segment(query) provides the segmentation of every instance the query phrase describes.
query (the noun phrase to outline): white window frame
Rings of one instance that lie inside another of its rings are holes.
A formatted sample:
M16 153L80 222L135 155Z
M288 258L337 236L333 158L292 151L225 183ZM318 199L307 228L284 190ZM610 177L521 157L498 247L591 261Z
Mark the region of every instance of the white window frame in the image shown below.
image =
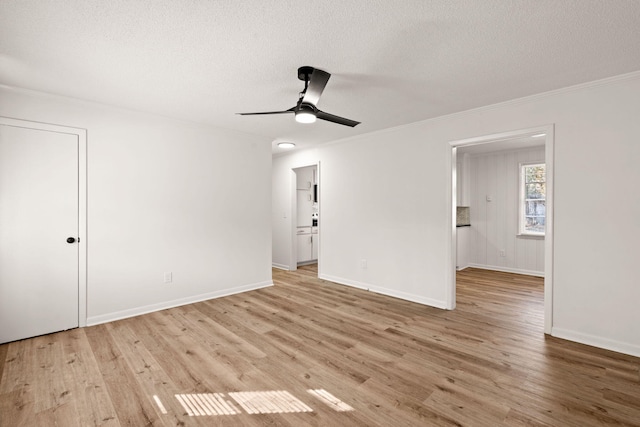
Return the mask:
M519 164L519 196L518 219L518 236L524 236L545 237L545 231L537 232L530 231L525 229L526 220L525 193L525 168L528 167L545 166L545 184L549 183L546 176L547 171L545 162L528 162ZM546 230L547 218L546 207L547 195L545 190L545 199L541 199L545 201L545 228Z

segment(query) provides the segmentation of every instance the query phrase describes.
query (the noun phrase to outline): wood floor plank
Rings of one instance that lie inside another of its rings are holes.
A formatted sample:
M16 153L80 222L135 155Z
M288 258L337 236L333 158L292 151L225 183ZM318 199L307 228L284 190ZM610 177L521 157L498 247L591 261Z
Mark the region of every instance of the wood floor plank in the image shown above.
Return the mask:
M86 328L86 334L96 359L101 369L102 375L111 401L116 410L118 420L120 425L143 426L163 425L156 414L155 408L150 401L150 397L145 394L137 382L135 377L127 365L123 355L111 335L115 324L106 324Z
M0 425L4 426L25 425L33 425L36 413L34 409L35 402L32 383L33 347L36 340L23 340L2 345L6 348L6 359L4 363L5 368L0 383Z
M59 408L69 401L69 392L64 382L64 376L59 375L59 370L66 362L64 359L63 347L58 335L53 334L34 338L35 355L33 359L33 372L31 381L33 386L35 405L34 410L37 412Z
M357 388L358 396L357 400L354 399L354 405L358 411L368 415L377 421L374 425L389 426L459 426L460 424L454 419L433 411L420 401L424 396L419 394L416 396L397 393L395 389L379 381L375 378L371 378Z
M8 349L10 347L7 345L0 345L0 379L2 379L6 362Z
M105 384L92 350L86 337L84 329L77 329L61 334L59 338L64 347L65 363L63 370L64 380L75 408L74 420L78 426L97 425L110 426L117 425L115 410L109 398Z
M35 419L36 413L34 409L34 401L29 395L29 389L25 388L7 392L0 393L0 426L31 426L35 424Z
M0 345L0 427L51 425L156 426L447 426L640 426L640 359L543 335L544 295L542 278L468 268L457 273L457 310L445 311L317 279L316 265L307 265L294 272L273 270L273 287L192 304L106 324ZM287 391L312 412L276 409L275 403L257 400L254 404L273 413L251 414L231 397L234 392ZM238 413L199 415L190 413L215 394ZM323 389L353 409L341 413L307 391ZM176 396L192 399L188 410Z
M1 345L6 348L6 357L4 365L3 375L0 382L0 393L5 393L17 390L25 390L29 388L29 383L31 375L33 356L32 351L35 341L34 339L31 340L23 340Z
M155 357L145 346L137 334L132 331L132 327L136 322L129 321L123 322L121 326L111 333L114 342L120 350L124 360L135 378L135 382L139 385L141 390L148 399L155 396L163 403L163 406L170 408L175 416L176 424L184 423L184 415L176 401L173 392L176 388L168 375L160 365ZM155 413L158 418L162 418L162 412L158 406L152 404Z

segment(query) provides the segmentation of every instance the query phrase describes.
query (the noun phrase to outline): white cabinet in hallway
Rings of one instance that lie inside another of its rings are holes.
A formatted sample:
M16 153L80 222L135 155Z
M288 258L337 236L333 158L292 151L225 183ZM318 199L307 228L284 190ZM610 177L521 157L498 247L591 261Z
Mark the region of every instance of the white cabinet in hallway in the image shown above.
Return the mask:
M456 229L457 244L456 255L457 253L456 266L456 270L461 270L469 267L469 257L470 235L471 230L469 226L461 226Z
M317 260L318 256L318 240L317 227L297 227L297 262L302 263Z
M312 260L317 260L318 258L318 240L319 242L318 235L318 227L312 227L312 233L311 237L312 237L311 241L312 247Z

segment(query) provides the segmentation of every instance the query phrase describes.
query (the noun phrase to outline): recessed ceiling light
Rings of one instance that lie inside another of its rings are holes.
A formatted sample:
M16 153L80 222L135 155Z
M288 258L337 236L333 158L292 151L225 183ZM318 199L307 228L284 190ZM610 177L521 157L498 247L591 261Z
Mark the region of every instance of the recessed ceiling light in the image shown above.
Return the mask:
M537 138L546 136L546 134L544 133L539 133L541 134L537 134L530 136L533 138Z
M290 149L295 147L295 144L292 142L280 142L276 145L278 145L278 147L285 149Z

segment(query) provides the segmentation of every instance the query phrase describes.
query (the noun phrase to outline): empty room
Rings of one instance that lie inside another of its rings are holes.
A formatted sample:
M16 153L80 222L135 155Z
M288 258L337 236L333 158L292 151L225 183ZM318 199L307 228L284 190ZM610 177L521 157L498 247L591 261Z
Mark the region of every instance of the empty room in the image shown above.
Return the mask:
M397 1L192 1L0 0L0 426L538 426L640 426L640 284L638 277L640 150L640 3L631 0Z

